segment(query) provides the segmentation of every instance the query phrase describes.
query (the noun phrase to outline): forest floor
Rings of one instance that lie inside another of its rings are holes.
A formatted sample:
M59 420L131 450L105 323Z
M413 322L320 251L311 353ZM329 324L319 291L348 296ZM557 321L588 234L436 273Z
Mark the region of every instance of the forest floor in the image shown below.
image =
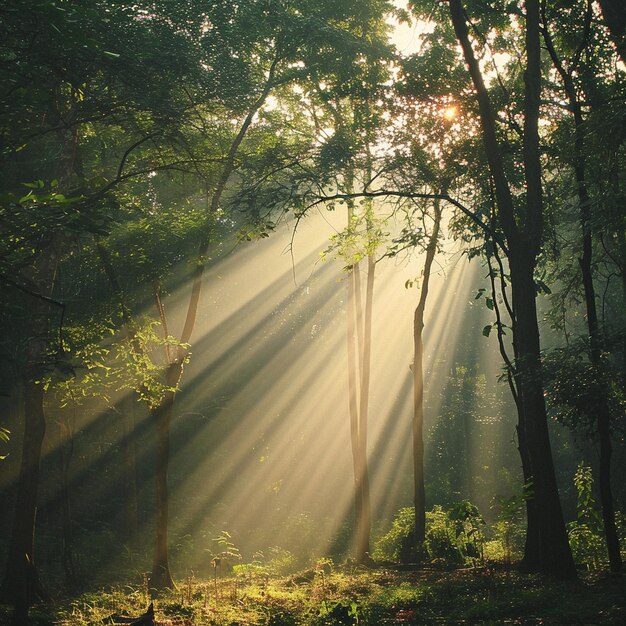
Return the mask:
M179 582L177 591L168 592L154 599L156 626L324 626L446 625L469 624L500 625L626 625L626 577L582 575L577 582L557 583L538 577L486 567L448 571L427 570L413 571L350 568L332 569L326 566L288 577L274 577L252 570L237 577L228 577L202 581L191 577ZM68 626L114 624L114 616L139 616L151 601L144 586L105 589L31 610L32 624ZM9 614L7 606L0 610L0 622L8 621Z

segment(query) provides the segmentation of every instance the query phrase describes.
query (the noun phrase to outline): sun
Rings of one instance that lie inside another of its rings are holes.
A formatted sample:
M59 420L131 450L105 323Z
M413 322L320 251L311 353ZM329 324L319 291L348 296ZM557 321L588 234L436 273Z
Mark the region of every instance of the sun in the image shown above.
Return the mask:
M458 113L458 109L456 105L449 105L444 109L443 113L443 117L448 121L452 121L457 117Z

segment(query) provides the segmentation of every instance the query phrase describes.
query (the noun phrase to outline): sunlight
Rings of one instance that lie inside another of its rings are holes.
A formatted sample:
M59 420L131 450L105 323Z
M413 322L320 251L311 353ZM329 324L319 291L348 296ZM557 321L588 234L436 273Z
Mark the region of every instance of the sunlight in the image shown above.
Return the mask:
M272 523L260 530L257 523L283 512L283 524L292 515L303 513L320 523L310 549L320 550L328 546L344 523L352 518L353 498L346 380L344 275L339 262L319 263L319 254L328 244L328 238L340 225L336 213L309 219L294 239L296 286L289 256L276 254L291 238L287 226L270 239L243 246L222 263L218 275L231 277L206 290L204 326L198 330L185 384L179 396L180 410L206 413L206 419L198 418L194 437L187 437L172 458L172 479L177 485L175 500L185 504L172 521L172 527L179 535L205 533L207 528L233 531L245 547L270 542ZM423 261L419 256L404 264L390 259L378 264L376 271L370 409L370 449L375 475L372 479L372 508L384 517L406 503L410 475L411 385L409 367L412 357L412 317L418 292L403 288L407 279L418 274ZM457 340L461 325L459 304L468 300L471 283L467 272L471 265L457 260L445 274L437 269L432 281L425 339L426 392L436 409L446 356ZM199 451L210 448L214 451L198 458ZM209 312L217 301L221 303L214 315Z
M444 109L443 113L443 117L448 121L453 121L458 115L458 107L455 105L449 105Z

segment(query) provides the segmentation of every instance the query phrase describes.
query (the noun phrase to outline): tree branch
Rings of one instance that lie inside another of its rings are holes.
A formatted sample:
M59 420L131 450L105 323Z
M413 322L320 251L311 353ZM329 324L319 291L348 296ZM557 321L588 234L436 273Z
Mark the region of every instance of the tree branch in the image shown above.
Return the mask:
M405 192L397 190L380 190L371 192L365 191L352 193L336 194L319 198L308 205L305 211L318 205L326 202L330 202L338 200L349 200L361 197L366 198L395 197L411 199L422 199L441 200L449 203L456 207L467 216L487 234L497 242L506 255L509 255L508 247L500 235L484 222L474 213L460 202L447 194L434 193Z

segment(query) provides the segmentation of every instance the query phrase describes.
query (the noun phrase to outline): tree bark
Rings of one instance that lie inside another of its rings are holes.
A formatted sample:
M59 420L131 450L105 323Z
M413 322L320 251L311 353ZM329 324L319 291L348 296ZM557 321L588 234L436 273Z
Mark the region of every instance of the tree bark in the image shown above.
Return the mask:
M41 453L46 427L43 405L43 386L35 383L38 377L39 370L31 364L27 369L24 379L24 435L22 447L22 456L9 551L2 591L2 597L14 606L13 624L27 624L28 609L42 592L35 563L34 542L40 469Z
M565 68L557 53L544 14L544 40L554 64L562 79L574 120L575 128L573 166L576 181L582 237L582 254L579 259L584 293L589 344L589 357L600 378L596 391L597 405L596 423L600 447L599 471L600 497L604 530L611 572L620 572L622 568L619 540L615 523L615 513L611 485L611 464L612 448L610 432L610 411L607 386L603 373L602 345L603 341L599 324L593 275L593 238L591 214L591 200L586 180L587 164L584 150L585 146L585 137L583 112L572 76ZM589 11L587 18L590 23L592 15Z
M615 44L622 62L626 63L626 6L622 0L597 0L601 8L603 17L611 35L611 38Z
M375 273L375 263L373 256L368 254L368 271L366 285L365 306L363 326L360 392L358 446L359 451L358 488L360 495L359 501L361 508L358 512L359 522L357 532L357 556L359 562L367 564L371 561L370 552L371 517L370 487L367 454L369 407L369 397L371 362L371 345L373 296Z
M50 314L51 304L43 299L35 298L30 313L31 317L25 367L23 375L24 421L24 433L22 445L22 454L13 522L4 581L2 585L2 597L13 605L15 610L13 620L16 625L26 623L29 609L35 599L48 597L39 579L35 563L34 544L42 447L46 429L44 406L44 390L41 381L47 366L50 337ZM35 270L36 278L32 281L35 289L43 295L51 294L54 284L57 262L54 242L48 242L41 252L41 265Z
M520 430L523 434L519 442L526 445L525 455L529 470L530 500L536 523L536 532L539 537L540 561L535 563L536 555L526 555L525 564L534 572L538 566L541 572L563 579L575 578L575 568L563 519L549 438L540 359L540 345L536 306L536 292L533 274L534 264L533 259L512 257L510 265L516 324L516 338L519 354L516 367L519 372L519 388L524 420L520 425ZM527 545L532 545L530 537Z
M151 416L156 427L157 439L155 486L156 491L155 536L155 548L152 571L150 578L150 588L158 590L171 589L175 587L170 571L168 549L169 492L167 483L170 451L170 427L175 396L175 390L182 376L183 368L182 362L176 361L168 365L166 373L166 385L171 389L166 391L161 402L151 410Z
M138 526L137 463L136 426L136 399L130 394L126 394L121 404L123 432L124 480L123 488L124 492L124 504L123 533L126 542L133 546L137 538Z
M541 372L539 331L536 307L536 292L533 274L542 240L543 215L538 125L540 90L539 4L537 0L526 0L526 51L523 150L526 196L524 211L520 214L516 211L497 138L495 117L478 62L471 45L466 17L461 0L449 0L450 14L476 93L487 160L493 180L498 216L507 241L511 284L515 317L514 334L518 354L516 364L519 398L522 408L519 412L519 448L527 447L521 455L523 465L527 461L534 502L527 507L536 517L536 532L539 537L540 558L538 563L533 555L526 555L530 569L565 579L575 577L575 568L568 542L559 499L549 438ZM529 536L527 546L535 545Z
M415 527L414 542L415 556L418 560L423 554L426 529L426 515L425 490L423 425L424 417L423 336L425 309L428 295L431 271L437 247L440 229L442 209L440 205L441 201L437 199L434 206L434 222L433 229L427 245L423 271L423 279L418 302L414 313L413 336L414 350L413 373L413 409L412 430L413 456Z
M371 511L367 454L367 428L369 393L369 373L371 322L371 302L373 289L374 273L370 265L370 271L368 275L366 293L366 310L363 316L360 286L360 269L357 264L349 272L347 287L347 340L349 405L351 444L353 464L354 484L356 539L355 554L357 563L368 563L370 549L369 540L371 532Z
M353 267L348 274L346 307L347 319L347 331L348 383L348 395L350 426L350 435L353 467L355 514L355 525L357 529L357 536L360 536L360 511L362 510L361 493L359 486L359 474L361 465L360 456L359 423L358 407L357 358L356 323L355 270ZM358 561L359 553L357 548L356 555Z
M74 536L71 509L71 499L69 479L69 469L74 450L74 425L76 421L76 404L72 398L72 417L66 417L58 422L59 432L59 456L61 476L61 492L60 496L62 511L61 515L62 525L62 562L67 582L69 587L75 589L79 580L74 548Z

